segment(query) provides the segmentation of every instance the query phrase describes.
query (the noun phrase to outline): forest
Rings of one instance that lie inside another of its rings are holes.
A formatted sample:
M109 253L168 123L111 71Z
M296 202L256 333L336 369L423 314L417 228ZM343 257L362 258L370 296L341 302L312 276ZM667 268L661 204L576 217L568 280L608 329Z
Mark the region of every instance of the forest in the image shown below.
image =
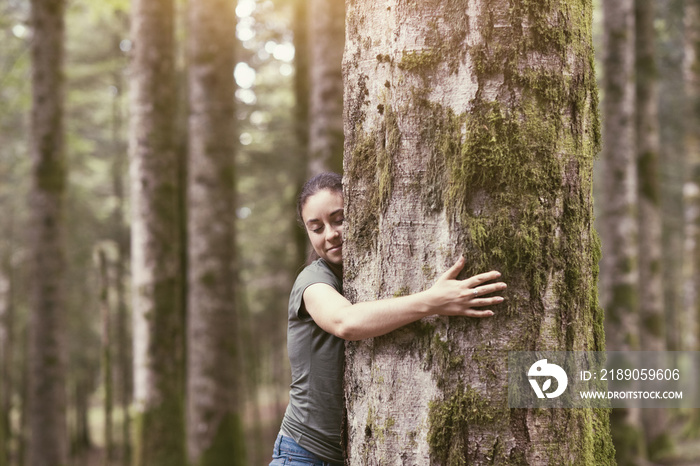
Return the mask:
M427 318L380 337L346 343L343 443L347 465L613 465L700 465L700 404L690 408L508 408L505 354L509 351L700 351L700 0L159 0L2 0L0 10L0 466L160 466L267 465L288 404L291 377L287 348L287 308L292 284L311 254L306 231L297 221L297 194L307 178L329 170L344 175L343 293L352 303L400 297L427 289L461 254L467 260L463 277L497 268L509 286L492 319Z

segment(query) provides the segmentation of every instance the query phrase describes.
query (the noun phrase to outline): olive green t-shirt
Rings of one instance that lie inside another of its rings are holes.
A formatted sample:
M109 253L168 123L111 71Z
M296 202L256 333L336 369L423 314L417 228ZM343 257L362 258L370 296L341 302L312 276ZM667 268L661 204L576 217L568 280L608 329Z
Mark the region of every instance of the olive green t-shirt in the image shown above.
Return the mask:
M323 259L318 259L303 270L297 278L291 292L288 309L288 323L287 344L292 376L290 399L282 424L282 431L293 438L298 444L325 461L339 463L343 463L343 453L341 447L341 430L343 411L343 386L344 340L322 330L313 320L304 307L303 294L307 287L316 283L326 283L342 294L342 282L332 271Z

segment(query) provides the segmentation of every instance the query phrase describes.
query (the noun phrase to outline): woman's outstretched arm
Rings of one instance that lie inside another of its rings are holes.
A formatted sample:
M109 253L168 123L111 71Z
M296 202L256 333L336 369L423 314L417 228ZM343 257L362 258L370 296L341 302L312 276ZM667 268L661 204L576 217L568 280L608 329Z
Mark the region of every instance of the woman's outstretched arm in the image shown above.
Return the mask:
M433 286L425 291L402 297L352 304L330 285L319 283L310 286L304 291L303 298L306 309L314 320L323 330L346 340L359 340L382 335L427 316L437 315L477 317L488 317L493 315L493 311L476 309L500 303L504 300L500 296L484 298L480 296L504 290L506 286L504 282L488 283L500 277L500 273L495 271L479 274L464 280L455 279L465 264L465 259L461 256L456 264L443 274Z

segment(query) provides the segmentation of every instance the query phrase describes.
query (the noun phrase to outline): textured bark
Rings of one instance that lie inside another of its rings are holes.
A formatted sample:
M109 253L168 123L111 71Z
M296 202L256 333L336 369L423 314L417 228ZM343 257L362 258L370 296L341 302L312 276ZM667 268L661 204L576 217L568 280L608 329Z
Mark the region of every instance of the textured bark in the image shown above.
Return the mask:
M194 465L242 464L245 458L238 403L239 395L237 375L241 372L236 354L237 336L234 257L234 151L235 145L233 76L235 39L235 4L225 0L189 3L189 103L188 224L188 307L187 440L190 463Z
M659 176L658 72L655 53L655 31L654 27L655 13L654 0L635 0L636 142L639 245L638 243L640 349L646 351L665 351L665 311L663 303L663 273L661 267L661 214ZM652 459L669 448L670 438L667 433L668 417L666 410L641 410L648 455Z
M496 316L490 319L428 318L382 337L348 344L346 373L347 449L350 464L614 464L607 413L599 410L537 410L508 408L506 359L508 350L603 350L603 314L597 303L597 237L592 228L591 165L600 140L591 40L591 2L459 1L407 2L348 1L344 66L345 92L345 172L346 228L344 252L344 294L354 302L397 296L426 289L462 253L468 259L464 277L493 269L500 270L509 286L505 303L495 308Z
M174 121L176 114L177 91L174 71L173 0L136 0L132 6L131 36L134 42L131 73L131 114L129 144L132 211L132 262L134 341L134 394L136 411L134 464L146 466L175 466L185 464L183 349L183 332L181 290L181 235L179 229L181 214L178 202L178 183L179 162L174 143Z
M310 74L310 105L309 134L309 167L311 175L331 170L339 173L342 169L343 147L343 81L341 68L344 45L344 2L335 0L307 0L313 20L309 21L309 42L311 55Z
M32 466L54 466L67 464L67 441L65 411L65 392L63 324L65 320L64 297L64 254L62 240L65 181L63 127L63 88L64 2L60 0L44 1L31 1L31 23L33 30L31 45L32 69L32 104L30 133L32 166L32 183L30 195L31 211L31 259L32 275L31 308L29 322L29 409L28 414L29 436L27 465Z

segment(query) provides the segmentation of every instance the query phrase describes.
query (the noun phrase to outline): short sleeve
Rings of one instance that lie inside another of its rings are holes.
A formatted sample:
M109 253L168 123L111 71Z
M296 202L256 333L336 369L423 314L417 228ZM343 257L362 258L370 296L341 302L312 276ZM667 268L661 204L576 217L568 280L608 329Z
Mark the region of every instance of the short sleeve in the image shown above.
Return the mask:
M298 276L291 291L290 295L288 311L290 319L302 319L306 316L299 312L303 309L303 292L310 286L317 283L325 283L332 287L342 294L342 282L332 271L326 262L322 259L318 259L304 269Z

